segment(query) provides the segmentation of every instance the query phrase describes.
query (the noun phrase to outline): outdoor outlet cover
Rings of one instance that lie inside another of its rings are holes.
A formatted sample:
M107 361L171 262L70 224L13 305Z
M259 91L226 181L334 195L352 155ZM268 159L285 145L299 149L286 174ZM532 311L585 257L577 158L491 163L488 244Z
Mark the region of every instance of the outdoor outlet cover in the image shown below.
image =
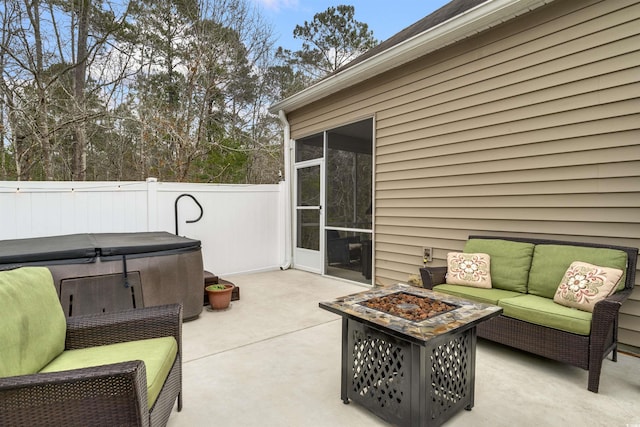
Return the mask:
M423 249L423 261L425 264L432 261L432 248L428 248L426 247L424 248Z

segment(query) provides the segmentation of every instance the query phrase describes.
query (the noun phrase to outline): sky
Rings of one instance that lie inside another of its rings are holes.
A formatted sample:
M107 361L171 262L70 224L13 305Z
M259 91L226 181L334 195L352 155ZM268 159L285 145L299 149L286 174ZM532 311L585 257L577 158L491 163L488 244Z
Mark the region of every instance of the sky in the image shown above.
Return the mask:
M327 7L342 5L352 5L355 9L354 17L356 21L366 23L376 39L383 41L419 20L449 2L450 0L340 0L336 1L328 0L252 0L261 10L265 19L273 25L274 34L277 38L276 46L281 46L287 49L296 50L300 49L302 42L293 38L293 31L297 24L303 26L305 21L312 21L315 14L326 11Z

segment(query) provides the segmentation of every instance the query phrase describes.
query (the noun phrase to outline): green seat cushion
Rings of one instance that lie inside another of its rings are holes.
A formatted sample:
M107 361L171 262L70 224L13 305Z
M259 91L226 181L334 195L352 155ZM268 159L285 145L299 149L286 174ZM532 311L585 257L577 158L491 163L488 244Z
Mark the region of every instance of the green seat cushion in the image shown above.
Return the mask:
M441 284L433 287L434 291L442 292L451 295L470 299L479 302L496 305L500 299L516 297L523 294L517 292L500 289L489 289L472 287L459 285Z
M490 271L492 286L494 288L524 293L527 293L527 283L534 247L532 243L517 242L499 239L471 239L466 242L463 252L468 253L486 253L490 255Z
M624 251L612 249L574 246L566 245L552 245L540 244L535 247L531 270L529 274L529 293L535 295L553 299L557 289L565 273L573 261L585 262L599 266L619 269L625 272L627 263L627 255ZM623 274L617 288L618 290L623 289L627 274Z
M590 333L592 313L563 306L556 303L551 299L533 295L524 295L516 297L503 299L499 301L498 305L503 308L503 315L509 317L552 328L581 335L588 336Z
M127 361L142 360L145 366L147 380L148 408L152 407L162 388L175 360L178 348L176 341L173 337L156 338L92 347L82 349L66 350L39 372L60 372L75 369L99 366Z
M50 271L45 267L25 267L13 270L0 272L0 377L34 374L64 350L66 331L66 321Z

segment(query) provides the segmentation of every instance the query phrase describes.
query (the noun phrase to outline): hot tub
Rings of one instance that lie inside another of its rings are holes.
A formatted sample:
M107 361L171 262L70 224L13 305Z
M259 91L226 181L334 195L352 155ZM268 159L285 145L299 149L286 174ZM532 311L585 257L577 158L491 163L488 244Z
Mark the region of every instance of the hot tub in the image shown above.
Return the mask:
M196 319L203 309L202 302L204 273L200 241L178 236L164 232L140 232L136 233L113 233L79 234L0 241L0 271L30 265L48 266L52 274L62 306L67 316L111 311L181 302L185 320Z

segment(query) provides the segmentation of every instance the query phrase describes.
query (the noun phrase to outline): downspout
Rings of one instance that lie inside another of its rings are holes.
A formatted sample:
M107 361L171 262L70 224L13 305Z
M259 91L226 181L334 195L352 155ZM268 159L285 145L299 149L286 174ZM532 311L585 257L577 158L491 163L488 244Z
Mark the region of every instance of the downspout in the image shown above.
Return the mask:
M282 109L277 112L284 127L284 148L283 152L284 156L284 176L285 198L284 204L285 212L285 236L284 241L285 247L284 262L280 267L281 271L290 268L292 261L292 249L291 224L292 220L291 215L291 161L290 130L290 126L285 113Z

